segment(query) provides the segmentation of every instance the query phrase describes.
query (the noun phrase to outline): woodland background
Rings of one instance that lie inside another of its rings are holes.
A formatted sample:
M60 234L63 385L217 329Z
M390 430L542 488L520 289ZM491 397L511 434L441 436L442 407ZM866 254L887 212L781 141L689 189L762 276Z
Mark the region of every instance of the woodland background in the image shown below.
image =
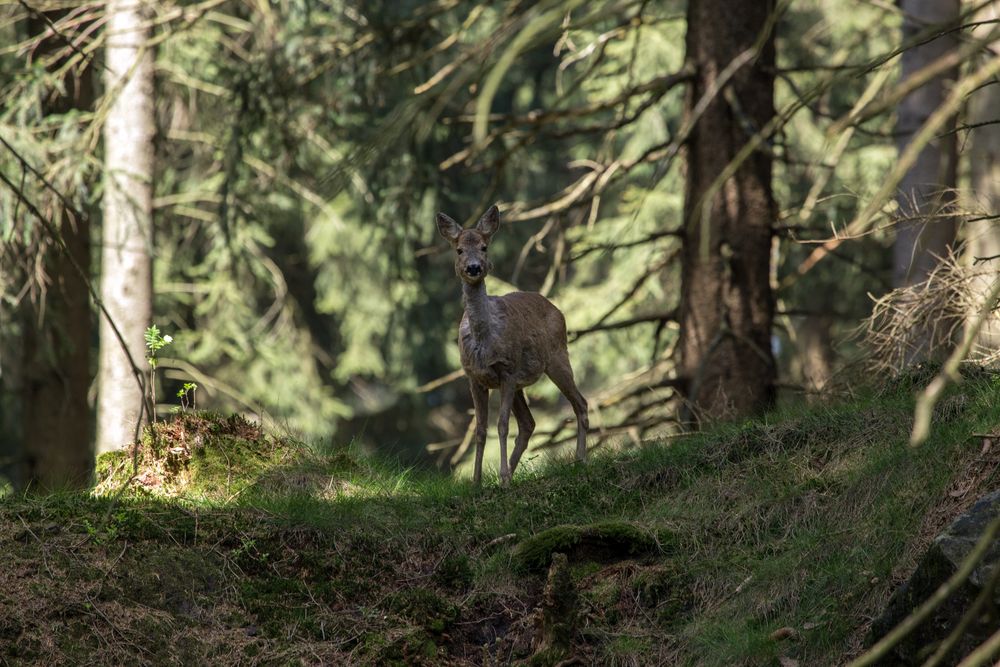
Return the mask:
M448 468L461 465L468 446L471 401L459 368L455 334L462 307L450 251L433 226L439 209L467 224L499 201L503 224L492 248L491 294L517 289L541 291L565 311L576 378L591 405L591 444L625 447L699 423L760 413L776 403L808 400L949 352L989 295L996 267L981 259L998 254L1000 59L996 2L858 0L740 1L336 2L309 1L89 2L0 2L0 471L14 487L88 483L95 453L122 446L134 424L149 415L148 370L142 332L153 323L173 341L158 352L156 413L169 413L184 382L197 382L197 408L248 413L308 440L338 444L355 440L405 461ZM528 456L572 439L568 407L547 381L527 392L540 424ZM967 354L989 362L993 349L988 325ZM108 324L108 314L131 351L134 371Z

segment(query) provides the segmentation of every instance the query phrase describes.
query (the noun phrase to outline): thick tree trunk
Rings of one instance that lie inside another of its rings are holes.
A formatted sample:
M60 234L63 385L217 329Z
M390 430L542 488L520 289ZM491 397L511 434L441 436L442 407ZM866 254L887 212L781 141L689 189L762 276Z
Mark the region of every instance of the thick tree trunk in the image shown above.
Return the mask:
M48 281L42 298L23 301L22 413L23 457L17 481L24 489L42 491L85 487L90 483L93 470L93 455L90 407L87 400L90 378L91 308L87 285L73 266L74 261L88 274L90 263L90 227L88 218L74 215L55 201L56 221L68 254L57 245L50 246L43 260ZM80 72L72 71L65 78L61 92L53 90L44 102L44 114L49 115L91 108L94 99L91 67ZM64 45L53 37L43 41L35 53L43 57ZM32 17L28 27L31 35L41 35L48 29L41 17ZM57 11L46 15L54 22L61 16ZM57 61L54 68L65 64Z
M90 382L90 301L86 285L73 267L70 258L58 248L50 247L44 260L49 281L43 302L25 304L23 315L24 336L22 429L24 448L20 485L29 490L49 491L70 488L83 488L90 484L94 462L90 409L87 399ZM66 211L60 215L60 232L68 250L85 271L89 268L89 224Z
M769 275L773 225L777 214L771 188L771 159L766 147L755 151L717 191L709 193L710 187L749 139L773 117L774 48L768 20L774 8L772 1L744 2L737 0L690 0L688 7L687 57L697 70L687 103L688 113L715 84L721 72L747 49L760 48L754 60L742 66L726 86L733 95L718 94L706 108L688 142L679 352L680 372L686 383L685 395L697 419L731 417L761 412L773 403L776 372L771 346L771 331L774 307Z
M902 180L897 200L902 220L898 227L894 250L894 286L903 287L923 282L948 252L955 238L955 220L946 214L953 200L953 190L956 184L956 134L949 133L928 143L921 151L917 161ZM945 99L947 93L946 84L956 79L957 70L950 70L905 97L899 107L897 124L898 148L901 153L906 149L916 132ZM942 24L955 20L959 13L959 0L901 0L900 5L904 15L903 40L908 40L931 25ZM936 61L957 47L957 33L950 33L904 51L901 57L901 80L905 80L918 70Z
M973 128L968 143L973 201L968 202L968 209L974 212L973 217L1000 215L1000 125L989 124ZM1000 219L993 218L967 223L968 251L972 258L1000 256ZM1000 85L986 85L976 91L970 98L968 123L972 124L996 122L1000 108ZM990 351L1000 349L1000 314L995 314L985 323L976 344ZM1000 257L985 265L991 271L976 281L976 287L983 301L993 282L1000 274ZM1000 19L1000 5L994 3L980 9L974 20L981 21L995 21ZM982 39L995 25L987 23L973 30L972 37ZM993 53L1000 53L1000 39L991 44Z
M148 39L148 27L144 27L143 3L133 0L109 0L107 6L106 85L108 94L115 97L104 126L105 173L103 207L104 217L102 246L101 291L102 300L126 341L133 359L140 364L144 357L144 329L150 325L152 296L151 273L152 226L153 114L152 54L145 46ZM127 359L107 321L101 318L97 449L99 453L122 447L134 440L135 428L142 414L143 397Z

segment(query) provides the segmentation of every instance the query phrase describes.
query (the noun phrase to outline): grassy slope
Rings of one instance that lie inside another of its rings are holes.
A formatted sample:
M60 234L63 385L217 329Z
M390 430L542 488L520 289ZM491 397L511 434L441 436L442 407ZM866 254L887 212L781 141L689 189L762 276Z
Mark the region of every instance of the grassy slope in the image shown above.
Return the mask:
M259 435L242 424L173 426L161 436L174 450L176 471L188 455L191 484L182 493L167 484L169 463L142 478L152 492L0 500L0 541L5 556L0 581L0 664L204 663L504 664L529 656L545 574L524 557L546 553L546 543L569 539L551 527L603 525L590 532L622 532L626 548L569 547L581 618L574 649L584 661L602 664L774 664L783 655L810 665L839 663L862 640L866 622L909 569L930 536L997 479L995 454L982 455L972 433L991 432L1000 422L995 380L984 377L967 381L939 410L931 443L913 452L905 446L912 403L907 385L885 395L770 418L622 453L597 453L588 467L556 463L519 471L513 488L475 490L466 482L408 473L347 455L321 456ZM772 632L794 628L794 638L774 639ZM629 526L643 538L629 543Z

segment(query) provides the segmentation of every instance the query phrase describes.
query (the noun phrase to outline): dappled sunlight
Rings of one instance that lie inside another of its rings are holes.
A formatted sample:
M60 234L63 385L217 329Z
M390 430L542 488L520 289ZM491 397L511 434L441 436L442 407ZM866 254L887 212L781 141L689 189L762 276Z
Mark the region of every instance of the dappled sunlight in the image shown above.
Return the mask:
M944 412L928 447L914 451L903 446L913 403L908 386L811 411L801 408L637 448L597 450L585 466L558 456L530 461L504 490L491 477L479 490L466 478L409 468L365 454L357 447L323 450L269 435L250 421L201 413L177 415L151 429L139 450L105 458L101 485L92 496L9 497L0 502L0 533L14 536L2 583L16 596L28 595L27 581L47 570L32 565L43 553L56 583L16 615L32 637L57 598L84 606L111 590L118 605L99 616L84 614L65 621L88 637L112 627L131 634L146 626L156 642L174 644L189 625L224 613L230 624L193 639L192 651L220 644L239 655L272 655L263 642L316 653L330 663L379 662L386 656L420 650L473 661L486 637L504 635L507 649L528 656L549 563L555 553L565 554L579 607L587 613L588 651L611 660L764 664L783 650L774 633L795 637L795 653L806 664L836 663L892 589L897 563L911 560L944 519L933 510L944 496L953 510L996 480L1000 465L985 466L960 437L971 430L989 432L1000 422L990 377L973 375L961 388L962 408ZM34 656L71 654L66 643L32 649ZM136 454L139 474L125 473L130 454ZM653 631L667 640L647 641Z

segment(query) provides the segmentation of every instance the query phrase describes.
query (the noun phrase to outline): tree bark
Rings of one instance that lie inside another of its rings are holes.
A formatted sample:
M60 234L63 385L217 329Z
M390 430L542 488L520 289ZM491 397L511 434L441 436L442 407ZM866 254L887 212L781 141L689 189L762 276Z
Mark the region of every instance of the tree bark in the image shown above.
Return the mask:
M710 102L694 128L687 145L687 181L685 197L685 236L682 254L682 293L680 315L679 370L685 382L684 392L689 408L684 420L736 417L762 412L774 402L776 369L770 341L774 306L769 275L773 225L777 214L771 188L772 161L766 145L757 150L713 193L710 186L743 147L774 116L773 91L774 44L769 19L775 7L772 1L691 0L688 6L687 55L696 72L687 102L688 115L716 82L722 71L747 49L758 49L754 59L740 68L726 86L731 94L720 93Z
M835 360L832 332L833 322L832 315L806 315L798 329L798 354L803 385L808 391L821 392L832 379Z
M968 202L966 208L973 212L973 217L1000 216L1000 125L991 124L972 128L968 143L973 201ZM969 222L966 231L968 235L968 252L971 257L997 257L984 266L992 271L977 279L974 287L980 300L969 317L974 317L997 275L996 271L1000 270L1000 217ZM970 98L968 120L970 125L997 121L1000 105L1000 85L993 84L977 89ZM984 323L976 344L990 351L1000 348L1000 315L996 313ZM974 20L987 21L1000 19L1000 6L994 3L980 9ZM988 23L973 29L972 36L980 39L995 25ZM1000 40L996 40L989 46L994 53L1000 53Z
M24 299L21 314L23 337L21 419L23 442L23 463L17 473L17 484L24 489L43 492L88 486L94 472L90 405L87 399L90 380L90 348L92 327L89 290L73 264L90 273L90 220L66 209L51 192L47 192L66 251L53 243L45 253L43 260L47 282L40 297ZM92 70L89 65L81 70L69 70L62 82L61 90L53 89L43 102L43 114L47 116L91 108L94 100ZM42 58L65 46L52 36L42 40L35 53ZM40 14L28 19L28 32L35 36L45 35L48 25ZM44 16L53 22L58 21L63 12L48 12ZM49 66L53 71L65 65L60 59ZM72 198L72 193L64 192L65 197Z
M114 96L104 127L105 172L103 205L104 215L101 276L101 297L110 315L122 333L133 359L138 362L144 358L144 331L151 323L152 284L151 279L153 140L154 127L153 106L152 54L147 46L149 28L144 26L145 3L134 0L109 0L107 7L106 84L107 94ZM97 448L100 453L123 447L134 440L136 427L142 415L143 396L127 359L108 322L102 317L100 332L99 394Z
M897 201L902 219L897 228L894 249L894 287L911 286L925 281L949 250L955 239L956 222L947 212L953 203L956 180L956 133L947 133L927 144L920 152L917 161L902 180ZM944 100L947 94L946 85L957 78L957 67L933 79L904 98L900 104L897 119L898 150L901 154L910 143L915 133ZM904 15L903 37L904 42L932 25L945 25L959 16L959 0L901 0L900 6ZM903 51L901 58L901 80L904 81L916 71L936 61L958 46L956 31Z

